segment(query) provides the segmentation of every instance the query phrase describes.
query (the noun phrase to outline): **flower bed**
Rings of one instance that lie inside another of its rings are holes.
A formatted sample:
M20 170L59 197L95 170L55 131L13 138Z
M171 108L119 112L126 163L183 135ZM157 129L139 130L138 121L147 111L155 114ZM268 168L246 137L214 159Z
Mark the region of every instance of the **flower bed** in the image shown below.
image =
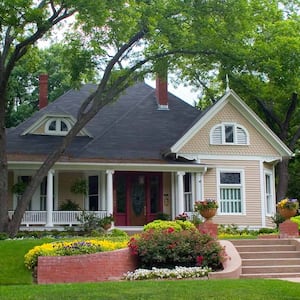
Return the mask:
M127 248L113 251L82 255L64 256L41 256L38 258L37 275L37 284L64 283L87 282L95 282L113 280L119 280L123 278L124 272L133 271L137 268L137 263L135 259L131 254L129 249Z
M110 251L127 247L127 239L122 241L118 241L102 240L90 239L92 240L76 240L59 242L47 243L37 246L32 249L28 251L24 258L25 265L28 269L33 270L37 265L38 261L38 257L45 256L67 256L81 254L88 254L106 251Z
M180 267L176 266L175 269L166 269L152 268L151 270L147 269L138 269L133 272L128 272L124 275L126 280L136 280L159 279L184 279L188 278L193 279L207 277L208 279L208 275L211 271L211 269L206 267L202 268L203 267Z

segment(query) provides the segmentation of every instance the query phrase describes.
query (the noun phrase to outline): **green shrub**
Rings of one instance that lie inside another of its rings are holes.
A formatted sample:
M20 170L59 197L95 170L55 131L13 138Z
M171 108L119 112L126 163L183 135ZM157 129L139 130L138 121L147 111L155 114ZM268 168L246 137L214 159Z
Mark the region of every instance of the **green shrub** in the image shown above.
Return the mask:
M184 266L188 267L197 266L206 266L211 268L214 270L222 269L222 263L225 257L224 250L219 243L210 236L206 234L202 234L196 229L185 230L177 231L171 227L167 229L157 230L147 230L140 234L140 236L131 238L129 244L132 254L138 257L140 267L150 269L154 267L159 268L173 268L176 266Z
M298 225L298 229L300 230L300 216L294 216L296 217L291 217L290 220Z
M258 234L270 234L275 233L278 231L274 228L261 228L258 230Z
M59 210L68 211L79 211L80 209L80 208L79 204L76 203L69 199L68 199L62 203L59 208Z
M176 231L178 231L190 229L195 229L195 225L189 221L176 220L172 221L158 220L154 220L154 221L149 223L144 226L144 231L151 230L149 229L156 230L162 230L170 228L172 228Z
M279 224L280 224L285 221L284 217L283 217L277 212L273 217L271 217L272 221L276 226L277 231L279 228Z
M5 240L9 237L7 233L3 232L0 232L0 240Z
M104 225L112 222L113 218L112 216L107 216L103 218L97 216L95 215L97 214L93 213L82 212L80 216L76 219L80 222L79 227L80 231L81 231L85 234L89 235L93 232L94 236L96 231L99 231L100 233L104 233L103 225L104 227Z
M109 234L111 237L115 237L128 238L128 234L124 231L120 229L116 228L112 229L110 232L109 230Z

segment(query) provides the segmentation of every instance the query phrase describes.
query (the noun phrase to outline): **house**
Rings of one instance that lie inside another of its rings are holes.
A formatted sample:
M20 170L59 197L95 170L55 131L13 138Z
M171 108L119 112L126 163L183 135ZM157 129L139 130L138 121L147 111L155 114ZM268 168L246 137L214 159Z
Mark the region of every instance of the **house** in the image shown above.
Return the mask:
M234 224L251 228L269 227L273 225L271 219L275 212L275 165L283 158L293 155L285 145L241 99L234 91L228 89L223 97L207 110L200 111L167 92L167 83L158 79L156 90L141 81L128 88L117 101L104 107L81 131L61 158L50 171L33 197L21 223L26 226L39 225L49 228L59 225L73 225L78 223L76 217L80 212L73 210L62 210L61 205L67 202L76 203L82 210L91 211L100 216L112 213L115 219L115 224L118 228L140 226L155 219L162 213L168 214L173 218L184 212L193 213L193 205L195 201L207 198L216 198L219 204L219 210L213 221L220 224ZM80 105L97 86L90 84L83 85L79 90L70 90L55 101L47 105L47 77L43 76L40 82L40 110L27 120L15 128L8 130L9 201L12 215L18 200L18 193L11 190L17 183L28 182L33 173L40 165L48 153L56 147L75 122L78 109ZM87 182L87 193L77 194L70 192L81 182Z

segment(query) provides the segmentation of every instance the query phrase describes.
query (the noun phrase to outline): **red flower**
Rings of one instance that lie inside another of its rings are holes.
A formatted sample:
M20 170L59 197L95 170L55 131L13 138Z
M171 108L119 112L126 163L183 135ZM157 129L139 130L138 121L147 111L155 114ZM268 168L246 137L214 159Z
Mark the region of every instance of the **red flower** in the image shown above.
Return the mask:
M167 233L173 233L175 231L174 228L170 227L167 229Z
M204 258L202 257L204 256L197 256L196 259L196 264L197 266L201 266Z

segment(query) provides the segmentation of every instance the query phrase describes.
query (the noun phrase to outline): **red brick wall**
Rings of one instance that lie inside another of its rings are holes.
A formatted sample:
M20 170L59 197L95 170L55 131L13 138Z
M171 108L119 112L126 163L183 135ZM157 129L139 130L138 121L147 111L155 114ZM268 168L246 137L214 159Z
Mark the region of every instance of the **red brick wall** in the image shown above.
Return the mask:
M134 271L137 267L137 261L131 254L129 248L118 250L85 255L67 256L58 256L38 257L37 278L37 284L61 283L82 282L92 282L112 280L120 279L123 275L125 273L129 271Z
M298 224L297 224L293 222L288 219L289 220L284 221L283 223L279 224L279 230L280 238L298 238L299 235Z

